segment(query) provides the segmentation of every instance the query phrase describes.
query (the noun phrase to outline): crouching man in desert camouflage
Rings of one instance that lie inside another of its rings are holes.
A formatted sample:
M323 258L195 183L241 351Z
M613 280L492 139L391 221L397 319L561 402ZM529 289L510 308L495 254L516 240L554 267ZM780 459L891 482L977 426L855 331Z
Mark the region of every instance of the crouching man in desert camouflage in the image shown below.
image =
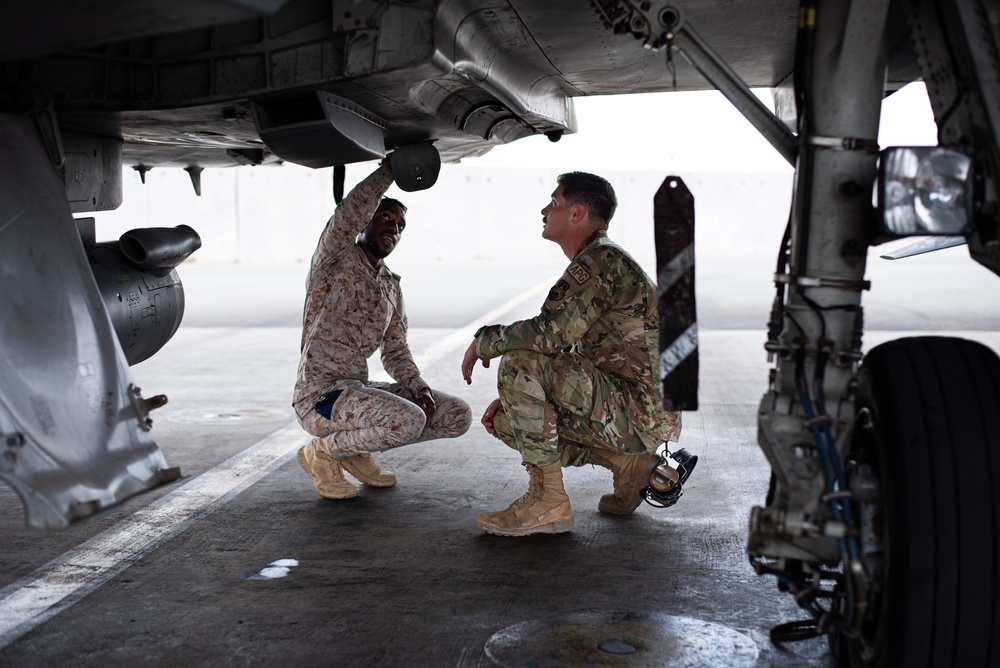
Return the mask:
M382 197L393 181L390 163L388 159L344 198L323 231L310 265L304 311L301 353L293 404L301 426L316 438L300 450L297 459L322 497L341 500L359 495L359 488L344 477L344 470L369 487L391 487L397 478L377 465L370 453L438 438L454 438L466 433L471 422L471 409L464 400L431 389L421 377L407 344L407 321L398 275L392 273L382 260L397 246L406 223L406 206L394 199ZM396 383L369 382L367 360L379 348L383 366Z
M666 440L676 440L681 430L680 414L662 410L662 390L658 375L658 314L655 288L635 260L605 235L617 203L613 188L605 179L591 174L577 172L561 175L548 205L542 210L543 238L558 243L571 263L548 295L538 316L508 325L489 325L479 329L462 362L462 374L469 383L477 358L487 367L490 359L502 356L498 372L499 397L490 404L481 421L489 432L519 452L530 477L528 492L504 510L478 514L477 525L488 533L512 536L570 531L574 522L569 498L563 487L561 467L595 463L614 472L614 492L601 497L599 511L623 516L635 510L653 471L662 463L655 449Z

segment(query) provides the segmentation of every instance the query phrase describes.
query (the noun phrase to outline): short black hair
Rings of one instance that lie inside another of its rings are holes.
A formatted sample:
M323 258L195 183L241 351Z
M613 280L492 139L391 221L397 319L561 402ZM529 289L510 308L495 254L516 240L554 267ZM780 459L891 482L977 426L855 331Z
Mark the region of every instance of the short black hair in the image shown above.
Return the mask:
M384 206L388 204L393 204L397 206L402 210L404 214L407 213L407 207L403 203L398 200L394 198L388 197L382 197L384 198L380 201L378 209L380 209Z
M569 205L582 204L586 207L591 217L602 227L607 227L617 208L617 199L614 189L606 179L593 174L582 172L572 172L562 174L557 177L557 183L563 187L563 197Z

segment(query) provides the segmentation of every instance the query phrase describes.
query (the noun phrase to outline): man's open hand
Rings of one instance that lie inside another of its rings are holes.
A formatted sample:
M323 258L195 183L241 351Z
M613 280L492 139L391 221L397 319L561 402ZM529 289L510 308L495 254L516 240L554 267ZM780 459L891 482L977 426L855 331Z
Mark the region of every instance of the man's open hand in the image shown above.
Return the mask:
M476 347L476 341L474 338L464 355L461 368L463 377L469 385L472 381L472 375L473 369L478 358L475 351ZM482 360L483 367L487 368L490 366L488 358L487 360Z

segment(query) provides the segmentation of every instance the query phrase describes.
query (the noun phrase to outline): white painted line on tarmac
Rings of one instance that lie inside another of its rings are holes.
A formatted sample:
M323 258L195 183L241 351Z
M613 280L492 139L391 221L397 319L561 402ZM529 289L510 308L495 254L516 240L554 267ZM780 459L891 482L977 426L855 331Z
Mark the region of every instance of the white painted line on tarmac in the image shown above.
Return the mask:
M115 525L24 577L0 590L0 649L5 648L26 633L69 607L156 548L186 529L285 463L309 438L296 422L290 422L247 449L237 454ZM454 349L466 346L479 326L490 322L551 286L554 280L536 285L437 342L415 357L419 365L426 365Z
M456 350L464 351L472 341L475 332L483 325L492 324L501 316L519 306L528 300L550 289L554 284L558 277L554 277L543 281L515 296L506 302L460 327L444 338L431 345L424 350L414 354L414 360L418 368L423 369L443 356ZM393 381L383 369L372 374L370 380L385 382ZM454 365L455 369L459 369L462 361L460 357L456 357Z
M0 648L5 647L30 630L64 610L160 545L178 534L283 464L308 438L297 423L290 423L258 442L122 521L50 562L30 575L0 590Z
M552 288L558 277L552 277L517 295L503 304L477 318L413 357L419 368L428 364L457 348L466 349L471 342L476 331L483 325L494 324L499 317L530 299ZM456 357L455 367L459 368L462 360Z

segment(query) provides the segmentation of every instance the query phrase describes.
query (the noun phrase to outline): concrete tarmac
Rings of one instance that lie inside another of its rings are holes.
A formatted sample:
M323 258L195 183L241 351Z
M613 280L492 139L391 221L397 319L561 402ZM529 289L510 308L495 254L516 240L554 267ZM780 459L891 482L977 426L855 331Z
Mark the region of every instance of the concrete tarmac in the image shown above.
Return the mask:
M154 413L154 435L170 463L182 469L181 480L128 501L91 522L51 535L25 529L21 504L10 489L0 489L0 527L5 537L0 566L0 666L480 666L507 665L834 666L823 638L777 647L767 637L771 626L806 616L771 578L755 576L744 553L749 509L763 502L770 470L756 442L755 412L767 380L764 327L728 314L761 301L765 308L750 317L763 324L769 304L769 283L735 305L722 288L702 300L700 410L685 414L680 445L701 457L678 505L665 510L643 504L631 517L608 517L597 512L598 497L611 489L611 473L590 466L568 470L565 479L577 526L568 534L517 539L484 535L475 526L476 513L504 507L524 492L527 480L517 454L487 434L477 420L495 394L495 368L477 367L471 387L462 381L458 367L473 325L489 312L497 323L534 315L561 263L524 265L515 272L487 263L475 266L402 271L410 310L411 345L431 386L466 398L474 409L474 426L463 438L412 445L376 456L382 466L398 474L394 489L363 488L356 499L335 502L318 497L294 454L309 439L293 421L289 402L297 364L303 267L183 266L189 309L180 332L158 355L132 369L145 395L166 393L171 402ZM948 320L955 333L1000 349L996 322L968 303L969 320ZM905 319L896 328L867 332L866 345L908 334ZM581 632L586 637L608 636L602 647L563 652ZM919 322L912 333L928 334L927 315L915 305Z

